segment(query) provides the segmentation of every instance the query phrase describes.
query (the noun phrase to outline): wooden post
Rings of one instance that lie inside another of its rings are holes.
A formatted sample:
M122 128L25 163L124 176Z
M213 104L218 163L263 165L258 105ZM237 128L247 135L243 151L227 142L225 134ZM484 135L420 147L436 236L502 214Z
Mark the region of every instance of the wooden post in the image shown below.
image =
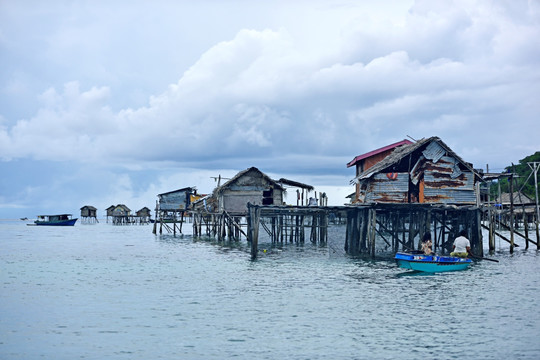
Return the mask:
M442 215L441 230L441 238L440 247L442 248L443 252L445 251L444 244L445 244L446 230L446 218L447 212L448 211L444 210Z
M537 249L540 249L540 240L539 223L540 221L537 217L536 224L536 231L537 245Z
M370 212L369 214L369 209L362 209L360 213L359 214L360 230L359 235L359 240L358 253L362 253L364 250L368 249L367 243L368 239L369 222L370 218L369 219Z
M475 229L477 240L478 247L477 251L477 255L482 257L483 255L483 244L482 231L481 222L482 216L481 211L482 210L479 209L475 210L476 214L475 218L472 219L475 220Z
M181 213L180 223L179 232L182 233L182 228L184 221L184 216L185 212L183 210Z
M414 225L415 217L413 211L410 211L409 214L409 237L407 243L407 247L414 250Z
M251 259L254 260L257 258L258 248L258 233L260 214L260 209L248 203L248 211L249 215L248 220L248 237L250 237L251 243Z
M325 240L324 241L325 235L326 226L325 221L325 217L324 212L319 212L317 213L318 221L318 226L319 224L318 232L319 230L318 237L318 241L320 245L324 244Z
M433 232L434 234L432 243L433 245L433 251L436 252L437 248L438 227L437 226L437 215L436 212L434 216L432 216L433 222Z
M305 242L305 231L304 222L305 218L304 215L301 215L300 218L300 227L301 225L300 232L300 243L304 244Z
M158 215L158 201L156 200L155 216L155 220L153 226L153 234L156 234L157 229ZM107 217L107 223L108 221L108 215Z
M400 241L400 235L402 223L402 218L400 214L402 213L398 212L397 212L391 215L391 216L393 224L394 232L393 230L395 239L393 241L395 242L394 246L394 252L400 251L399 247Z
M350 248L351 248L350 244L351 240L350 238L351 226L351 218L350 213L348 210L346 213L346 221L345 240L344 249L346 253L349 253Z
M510 176L510 242L511 240L510 247L510 253L511 255L514 251L514 215L513 210L514 212L513 201L513 172Z
M539 168L540 162L528 162L529 167L534 171L535 196L536 212L536 231L537 249L540 249L540 234L539 230L540 214L539 197L538 190L538 184L537 173Z
M374 209L370 209L370 228L369 239L370 247L369 252L370 250L371 257L375 257L376 239L376 209L372 208Z
M311 217L312 223L310 236L310 240L312 243L316 243L317 229L317 221L316 214L314 213L312 213Z
M489 227L489 251L492 252L495 250L495 245L494 226L494 214L491 208L491 206L488 211Z

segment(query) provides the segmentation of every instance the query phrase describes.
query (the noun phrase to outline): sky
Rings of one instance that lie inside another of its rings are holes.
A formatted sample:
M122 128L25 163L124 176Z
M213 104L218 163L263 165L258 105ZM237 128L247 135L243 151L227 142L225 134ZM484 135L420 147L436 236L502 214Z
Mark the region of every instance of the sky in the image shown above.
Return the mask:
M158 194L194 185L200 193L210 193L216 185L214 177L229 178L253 165L274 179L286 178L315 186L317 192L326 192L329 205L343 205L354 188L349 184L356 171L346 165L353 157L399 141L438 136L464 160L479 168L495 172L540 150L540 1L536 0L424 0L354 0L171 1L71 0L0 0L0 218L34 217L45 213L78 213L83 205L95 205L101 218L109 205L125 204L134 212L145 206L154 209ZM296 192L291 190L286 202L296 203Z

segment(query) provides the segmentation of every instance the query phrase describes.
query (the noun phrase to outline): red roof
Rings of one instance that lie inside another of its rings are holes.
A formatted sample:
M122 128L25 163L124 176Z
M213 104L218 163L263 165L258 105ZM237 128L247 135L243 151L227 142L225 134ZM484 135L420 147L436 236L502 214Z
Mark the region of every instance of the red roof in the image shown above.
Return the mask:
M347 167L349 167L353 166L359 161L370 157L383 152L396 148L396 147L408 144L412 144L412 142L406 139L403 140L386 146L369 152L361 155L356 156L353 160L348 163L347 162Z

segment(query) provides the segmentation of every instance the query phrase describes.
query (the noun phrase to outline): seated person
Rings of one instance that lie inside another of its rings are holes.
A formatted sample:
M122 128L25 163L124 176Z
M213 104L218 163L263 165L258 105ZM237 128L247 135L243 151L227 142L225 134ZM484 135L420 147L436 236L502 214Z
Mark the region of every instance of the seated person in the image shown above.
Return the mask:
M431 255L429 256L435 255L432 250L431 232L426 232L422 240L421 249L425 255Z
M461 230L458 237L454 240L452 251L450 254L450 256L458 257L467 258L470 253L471 248L470 247L470 241L466 238L467 234L466 230Z

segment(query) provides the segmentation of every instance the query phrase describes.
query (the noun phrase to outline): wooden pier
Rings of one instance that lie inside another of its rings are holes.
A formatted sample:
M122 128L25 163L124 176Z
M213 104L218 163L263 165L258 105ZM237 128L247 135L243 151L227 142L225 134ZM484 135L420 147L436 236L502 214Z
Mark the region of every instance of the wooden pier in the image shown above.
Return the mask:
M185 210L159 210L156 206L156 219L153 226L153 234L157 234L157 229L159 224L159 234L162 234L164 229L169 233L173 233L173 235L180 234L182 233L182 227L185 220Z
M398 251L419 250L422 236L428 231L431 235L434 251L440 254L447 254L451 251L453 242L461 230L467 231L473 254L483 257L483 248L482 227L489 231L489 251L495 250L495 239L498 238L509 243L512 249L519 246L513 241L514 235L525 239L526 243L538 244L538 235L536 241L530 238L527 232L523 233L498 219L492 207L460 206L451 206L439 204L378 204L347 206L290 206L256 205L249 204L247 213L228 214L228 212L190 211L194 236L216 237L218 241L239 241L243 238L247 240L251 248L251 258L256 260L259 250L259 242L264 241L275 245L291 243L302 244L309 242L325 247L328 243L329 229L336 227L343 241L342 245L345 252L352 256L365 256L374 257L379 253L393 254ZM160 234L162 225L172 234L181 233L184 220L183 212L179 212L174 223L160 223ZM510 239L501 232L508 231ZM154 227L155 234L158 223Z
M376 250L383 248L392 252L403 250L417 250L424 232L432 233L434 251L445 253L450 252L453 242L460 230L465 229L471 242L472 253L483 257L481 225L481 209L477 207L462 207L422 204L380 204L353 206L329 207L256 206L250 204L247 219L248 239L251 243L251 258L256 259L258 251L259 235L261 226L267 232L273 242L285 240L299 242L304 242L307 227L310 241L325 244L327 240L327 232L330 214L345 220L344 250L352 256L364 254L375 256Z

